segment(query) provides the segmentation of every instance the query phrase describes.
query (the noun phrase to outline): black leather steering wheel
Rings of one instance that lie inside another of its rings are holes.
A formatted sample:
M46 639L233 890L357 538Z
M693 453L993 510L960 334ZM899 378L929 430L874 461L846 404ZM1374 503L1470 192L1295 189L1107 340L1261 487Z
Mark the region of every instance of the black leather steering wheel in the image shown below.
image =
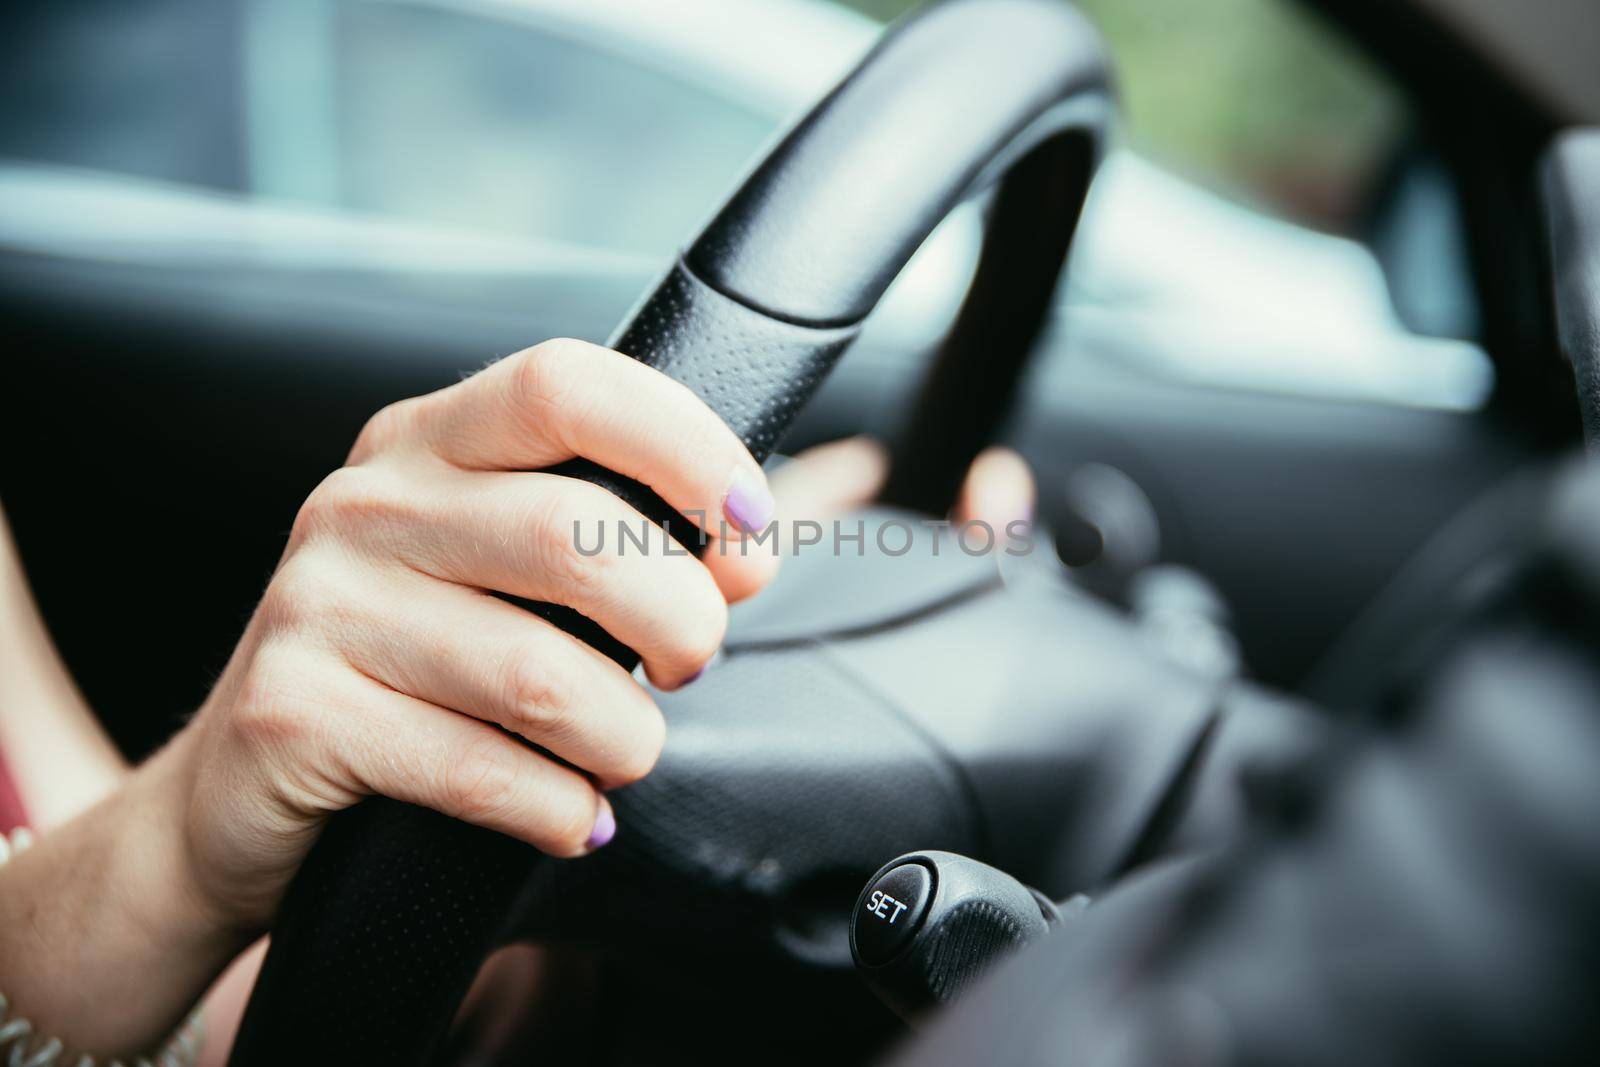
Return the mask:
M1108 72L1095 31L1072 7L1057 0L941 0L894 26L861 64L776 144L619 331L612 346L689 385L738 432L758 460L766 457L915 250L958 201L994 188L978 275L935 365L906 435L889 491L897 501L942 511L966 463L989 438L1012 400L1018 373L1045 315L1102 146L1111 104ZM289 890L231 1061L236 1066L314 1062L428 1063L467 988L489 950L508 937L516 904L558 865L520 843L425 810L379 798L334 817ZM647 488L585 462L573 462L560 472L604 485L693 547L693 528ZM528 606L631 667L637 659L582 615L551 605Z

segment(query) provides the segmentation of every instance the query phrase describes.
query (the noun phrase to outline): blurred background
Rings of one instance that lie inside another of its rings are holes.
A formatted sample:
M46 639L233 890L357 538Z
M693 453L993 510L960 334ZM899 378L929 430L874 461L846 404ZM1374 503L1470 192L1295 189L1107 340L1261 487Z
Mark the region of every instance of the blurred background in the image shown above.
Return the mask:
M13 5L0 44L0 314L12 336L13 387L0 445L27 460L0 468L0 489L48 618L83 685L131 750L147 746L202 695L268 574L299 500L344 454L364 418L384 402L445 384L491 358L553 334L602 339L782 128L844 74L910 0L81 0L71 4ZM1039 348L1010 437L1040 472L1044 518L1093 535L1062 556L1092 588L1120 597L1132 572L1157 560L1187 564L1217 583L1253 673L1282 685L1301 686L1405 559L1463 503L1526 458L1531 442L1492 418L1499 377L1467 248L1456 172L1443 161L1414 94L1314 6L1294 0L1081 0L1108 41L1126 118L1090 196L1048 334ZM976 261L982 204L961 208L928 241L786 444L790 449L857 431L893 436L929 350L950 320Z
M859 0L846 8L823 0L689 0L668 5L595 0L160 0L135 5L92 0L66 9L16 10L5 56L0 155L130 178L130 193L208 192L427 224L460 235L525 238L569 252L662 257L686 239L773 130L822 92L912 0ZM1127 137L1090 217L1073 291L1101 310L1133 306L1164 321L1116 322L1150 336L1120 347L1119 360L1205 383L1314 392L1462 409L1478 405L1489 390L1488 365L1470 344L1476 328L1443 173L1416 164L1405 98L1331 28L1289 0L1088 0L1082 5L1103 29L1121 78ZM922 270L946 267L936 303L956 287L975 239L970 228ZM1315 316L1321 350L1287 364L1268 351L1288 332L1303 346L1307 314ZM1403 229L1377 214L1407 197ZM1246 317L1224 325L1218 302L1239 304ZM1306 274L1264 291L1289 266Z
M1408 126L1402 93L1336 31L1308 10L1275 0L1079 0L1103 31L1122 77L1123 102L1132 143L1142 153L1242 201L1331 232L1360 233L1363 214ZM854 0L849 6L877 18L890 19L916 6L913 0Z

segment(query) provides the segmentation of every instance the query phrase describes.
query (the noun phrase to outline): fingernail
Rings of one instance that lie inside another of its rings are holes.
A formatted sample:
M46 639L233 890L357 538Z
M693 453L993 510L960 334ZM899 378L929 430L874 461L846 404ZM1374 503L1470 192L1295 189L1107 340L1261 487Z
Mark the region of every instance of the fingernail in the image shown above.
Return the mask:
M711 667L719 662L723 656L723 651L720 647L702 666L680 683L680 688L688 685L700 679Z
M592 831L586 842L586 848L592 852L606 845L614 838L616 831L616 822L614 814L608 802L602 798Z
M756 533L766 529L772 522L775 512L774 498L763 480L741 467L735 470L723 502L725 516L744 533Z

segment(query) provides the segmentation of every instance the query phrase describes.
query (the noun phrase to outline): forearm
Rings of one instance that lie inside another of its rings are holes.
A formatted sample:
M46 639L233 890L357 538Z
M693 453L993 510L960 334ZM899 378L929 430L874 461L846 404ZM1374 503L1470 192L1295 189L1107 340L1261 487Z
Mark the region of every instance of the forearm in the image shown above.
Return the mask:
M185 846L183 798L171 785L180 776L174 765L183 758L180 744L155 756L110 797L41 837L36 845L0 869L0 989L10 1000L13 1012L31 1019L39 1033L62 1038L70 1051L108 1058L149 1052L167 1037L249 938L210 912L187 873L192 865Z
M67 820L111 791L126 773L126 765L82 699L60 659L33 602L5 522L0 513L0 635L0 752L18 785L33 824L45 829Z

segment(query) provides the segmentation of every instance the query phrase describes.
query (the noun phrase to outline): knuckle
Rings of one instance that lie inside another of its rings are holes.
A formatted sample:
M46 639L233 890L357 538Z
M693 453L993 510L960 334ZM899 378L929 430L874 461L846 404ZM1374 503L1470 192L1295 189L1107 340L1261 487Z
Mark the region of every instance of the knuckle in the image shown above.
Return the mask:
M442 803L446 814L472 822L480 822L506 810L510 805L517 779L516 771L504 752L504 743L497 737L489 736L475 741L446 763L441 784Z
M685 429L674 441L672 456L686 472L709 468L719 470L731 469L748 458L742 456L743 446L727 426L692 389L669 379L673 385L682 391L686 417L684 421ZM715 457L715 464L711 464L710 457Z
M340 586L340 573L337 567L323 566L314 551L300 551L291 556L274 576L257 610L259 621L269 634L283 634L304 630L324 621L343 625L353 619L353 609L346 602Z
M322 506L335 519L360 521L386 514L393 507L393 498L386 480L374 466L347 466L334 471L323 483Z
M540 343L515 354L512 381L518 400L523 404L532 407L559 409L574 383L574 358L579 342L564 337Z
M420 398L411 398L386 405L374 414L363 427L351 452L351 461L357 463L389 448L409 434L416 421L420 404Z
M587 594L597 594L609 585L616 565L608 554L583 555L564 543L556 549L554 562L562 585L568 589Z
M293 697L293 679L305 671L305 665L282 662L288 657L263 647L245 673L232 704L232 713L228 718L228 726L246 750L255 752L282 751L310 742L317 729L315 718L304 704Z
M277 751L294 748L305 742L309 733L308 724L304 717L285 704L271 701L242 703L231 721L233 732L247 750L256 752Z
M524 659L519 659L511 666L508 687L513 729L543 736L563 733L572 727L575 699L571 689L555 672Z
M273 577L256 610L257 621L269 633L274 634L295 631L314 615L313 600L320 595L315 583L306 576L307 567L301 552L286 562Z
M371 465L344 466L329 474L313 491L302 506L295 525L297 540L304 541L322 533L347 534L353 530L392 518L398 512L401 498L394 492L387 478Z
M583 490L574 485L554 494L536 521L543 564L560 588L587 598L593 597L611 585L617 565L617 557L603 547L597 552L580 552L578 532L585 520L584 508L570 506ZM604 514L596 509L595 515Z

